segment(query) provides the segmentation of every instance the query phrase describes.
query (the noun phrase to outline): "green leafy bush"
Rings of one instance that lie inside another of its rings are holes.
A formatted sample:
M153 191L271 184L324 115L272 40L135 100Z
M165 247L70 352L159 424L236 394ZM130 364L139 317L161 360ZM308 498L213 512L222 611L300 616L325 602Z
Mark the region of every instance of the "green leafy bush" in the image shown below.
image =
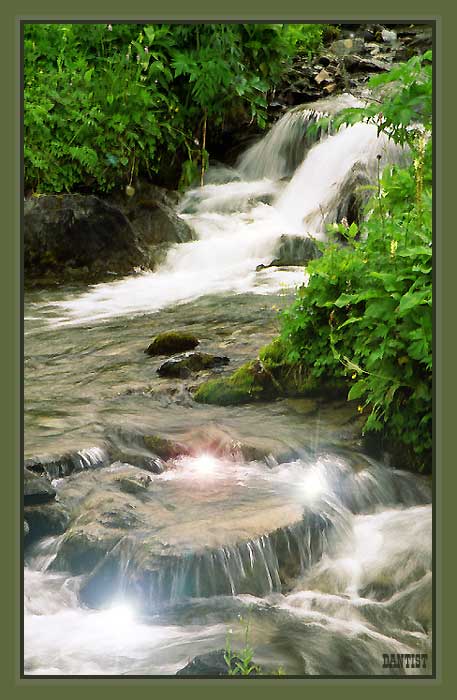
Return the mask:
M330 242L320 245L323 256L309 263L309 285L300 289L292 306L284 313L281 339L287 362L305 365L310 376L323 382L332 376L351 383L347 399L359 401L359 411L367 415L365 431L383 431L388 438L410 447L420 468L430 467L432 440L432 168L431 140L426 137L431 125L431 71L427 65L423 82L411 83L419 67L431 60L430 52L421 60L412 60L389 75L393 79L402 78L402 88L377 109L383 116L379 120L372 107L354 112L356 117L376 121L380 130L387 132L399 143L407 141L412 151L412 165L405 169L393 168L386 170L380 179L376 194L368 204L366 219L359 230L355 222L350 226L335 224L330 232ZM415 105L422 105L424 111L416 110L412 124L412 93ZM351 111L344 114L344 123L354 123ZM343 245L331 235L345 239ZM409 106L404 109L403 97ZM417 122L423 114L422 125Z
M107 191L121 184L129 184L135 174L151 175L166 169L173 160L182 164L183 185L205 170L208 158L207 127L217 128L237 110L263 127L266 119L266 93L298 49L312 51L318 47L322 32L321 25L237 24L146 24L24 24L24 159L26 188L41 192L57 192L84 188Z

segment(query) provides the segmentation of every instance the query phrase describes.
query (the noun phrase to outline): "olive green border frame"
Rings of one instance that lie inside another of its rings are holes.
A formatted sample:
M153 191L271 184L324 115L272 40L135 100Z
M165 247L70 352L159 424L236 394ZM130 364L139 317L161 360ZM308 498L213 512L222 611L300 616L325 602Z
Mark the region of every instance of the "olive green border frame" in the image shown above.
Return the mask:
M456 10L445 6L444 0L427 3L422 0L384 0L382 6L370 7L362 0L327 0L325 6L305 5L301 0L283 0L279 5L268 0L229 0L226 11L212 0L194 0L191 4L182 0L137 1L129 6L117 0L80 1L71 7L63 7L62 0L44 0L38 4L32 0L19 0L13 7L1 9L3 98L1 190L4 200L0 249L3 341L0 345L2 356L1 409L3 486L1 515L3 519L2 566L0 577L2 610L1 623L0 686L9 698L31 694L48 698L56 693L76 698L86 689L111 698L120 697L133 690L149 698L156 691L212 697L214 691L226 697L229 693L270 694L336 693L354 697L368 692L374 698L386 693L419 694L430 691L434 694L451 693L455 684L453 674L453 624L456 606L453 588L452 535L454 527L452 512L448 515L446 508L455 492L455 471L452 467L450 437L455 379L452 369L453 350L452 277L448 278L453 261L454 233L449 222L450 210L442 207L454 188L452 166L455 161L455 141L452 136L454 78ZM19 517L21 417L21 375L22 355L20 289L20 133L19 100L20 92L19 19L94 20L174 20L315 21L436 21L435 70L435 338L435 501L436 545L435 549L436 621L435 639L437 679L288 679L128 679L20 679L20 534L22 529Z

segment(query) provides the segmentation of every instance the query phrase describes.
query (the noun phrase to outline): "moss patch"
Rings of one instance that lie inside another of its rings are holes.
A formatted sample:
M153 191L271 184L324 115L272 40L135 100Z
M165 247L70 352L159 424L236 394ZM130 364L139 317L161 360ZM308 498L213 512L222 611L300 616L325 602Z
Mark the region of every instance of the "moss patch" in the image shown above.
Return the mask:
M322 396L326 398L335 398L347 393L346 387L341 381L331 380L317 383L316 379L310 377L308 369L302 364L290 364L284 361L284 351L280 340L276 339L259 352L259 359L247 363L241 367L229 377L211 380L200 385L194 395L195 402L219 405L235 405L260 400L270 400L278 397L313 396Z

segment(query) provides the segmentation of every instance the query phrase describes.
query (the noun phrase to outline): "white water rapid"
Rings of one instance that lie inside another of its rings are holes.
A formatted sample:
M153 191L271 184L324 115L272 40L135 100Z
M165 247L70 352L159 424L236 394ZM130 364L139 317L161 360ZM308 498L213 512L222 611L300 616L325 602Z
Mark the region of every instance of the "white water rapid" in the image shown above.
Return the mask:
M156 311L170 305L189 301L206 294L245 293L267 294L279 290L283 285L294 286L306 283L305 270L297 268L270 268L256 271L256 266L269 264L274 257L279 240L283 235L325 238L326 224L334 222L338 213L339 196L355 167L362 168L374 182L379 155L383 167L404 157L404 152L383 135L378 137L376 126L361 123L327 136L308 148L306 130L316 119L316 113L303 110L287 113L261 141L250 148L233 171L223 168L209 173L210 184L188 192L180 206L179 213L195 231L197 240L177 245L170 250L164 263L154 272L147 272L112 282L95 285L85 293L57 302L48 311L54 324L81 323Z

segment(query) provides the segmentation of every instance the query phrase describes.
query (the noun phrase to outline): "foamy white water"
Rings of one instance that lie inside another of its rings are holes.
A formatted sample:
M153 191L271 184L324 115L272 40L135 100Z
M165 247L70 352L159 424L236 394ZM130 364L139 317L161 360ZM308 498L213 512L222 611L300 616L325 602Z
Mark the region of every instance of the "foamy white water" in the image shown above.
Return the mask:
M275 256L280 237L285 234L325 238L325 225L336 216L339 192L356 164L362 164L375 178L377 165L376 155L382 155L382 166L402 158L402 151L383 135L378 137L375 125L360 124L340 130L336 135L327 137L312 147L288 184L283 179L297 164L297 155L306 152L304 144L307 126L313 121L309 113L296 111L285 115L260 142L252 147L240 161L237 172L231 171L229 183L213 184L188 192L180 207L181 215L196 232L197 240L174 246L161 266L156 271L93 286L88 292L57 302L51 312L52 324L68 324L98 321L114 317L156 311L169 305L187 302L206 294L245 293L267 294L277 292L284 284L293 287L307 282L304 269L277 270L273 268L256 272L256 267L261 264L268 265Z
M344 182L353 167L357 164L367 167L372 180L376 178L377 156L381 156L381 169L391 162L397 162L404 154L401 149L383 134L377 137L377 128L373 124L359 123L351 127L341 129L337 134L330 136L310 150L308 155L296 172L288 185L275 203L276 210L288 222L288 228L299 230L304 235L317 235L320 239L325 233L324 220L335 219L339 193Z

